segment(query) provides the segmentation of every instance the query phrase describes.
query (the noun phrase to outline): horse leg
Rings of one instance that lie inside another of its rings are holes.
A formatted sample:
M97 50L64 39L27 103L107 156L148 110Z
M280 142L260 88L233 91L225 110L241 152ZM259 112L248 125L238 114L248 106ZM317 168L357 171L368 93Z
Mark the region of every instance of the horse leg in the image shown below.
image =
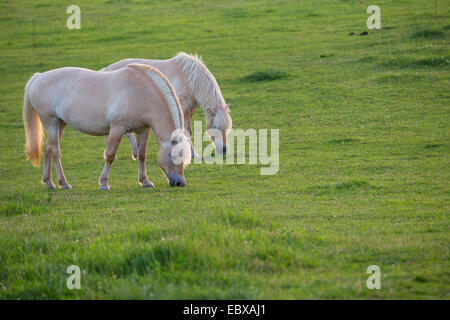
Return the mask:
M126 135L127 137L132 150L132 159L135 160L138 158L138 147L135 140L134 135L133 133L127 133Z
M58 183L61 189L71 189L71 187L69 183L68 185L62 166L61 161L60 140L64 131L64 130L67 125L66 123L60 120L58 124L58 133L56 143L56 147L54 150L53 155L53 159L58 178Z
M64 121L60 120L59 123L59 132L58 136L60 141L62 136L63 135L64 129L65 129L67 125Z
M47 140L44 149L44 164L42 181L47 189L54 189L55 185L52 181L51 173L52 169L52 163L51 150L50 145L48 139Z
M46 188L52 189L56 187L52 181L51 175L52 167L51 163L53 159L58 178L59 185L64 189L70 188L70 185L68 185L65 177L63 172L60 160L60 155L59 138L62 133L60 132L60 128L64 129L65 124L61 124L60 120L58 118L41 116L41 119L47 133L47 140L45 144L44 157L45 157L44 164L44 169L42 181L46 186Z
M116 153L122 137L125 132L121 129L117 128L111 128L109 134L107 138L106 148L104 153L105 161L105 165L99 180L100 186L99 190L110 190L108 183L108 176L109 170L115 158Z
M54 189L55 187L51 177L52 165L53 156L57 147L58 133L58 119L41 114L40 117L42 123L47 133L47 139L45 144L44 155L44 166L42 182L45 183L45 187L49 189Z
M147 142L149 137L150 129L147 130L137 135L138 158L138 166L139 172L138 179L139 183L141 183L143 188L152 187L154 187L154 184L150 181L148 179L146 172L146 148Z
M199 155L195 152L192 141L192 137L191 120L193 116L194 112L194 110L191 110L189 107L188 109L183 111L184 117L185 129L189 132L190 136L189 139L189 143L191 147L191 154L192 158L199 157Z

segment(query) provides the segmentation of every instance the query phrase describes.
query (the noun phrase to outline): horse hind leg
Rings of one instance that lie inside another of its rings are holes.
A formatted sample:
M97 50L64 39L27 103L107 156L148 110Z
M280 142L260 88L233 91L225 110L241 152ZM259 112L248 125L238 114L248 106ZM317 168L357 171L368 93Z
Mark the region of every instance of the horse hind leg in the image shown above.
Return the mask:
M132 159L135 160L138 158L138 146L134 137L134 134L132 133L127 133L126 135L128 139L130 146L132 150Z
M62 166L61 161L60 140L64 131L64 130L67 125L66 123L60 120L58 124L58 132L56 144L56 153L54 153L53 158L58 177L58 182L61 189L71 189L71 185L67 182Z
M52 153L48 140L47 140L45 144L44 151L44 163L43 172L42 183L44 183L46 188L49 189L54 189L55 185L52 180L51 174L52 168L52 157L51 153Z
M59 124L57 118L50 117L44 114L39 114L40 118L43 125L47 133L47 139L45 143L44 154L44 164L42 181L47 189L54 189L55 185L52 180L52 161L57 148L58 128Z
M185 127L185 128L189 133L189 143L191 147L191 157L194 158L200 157L200 155L199 154L195 152L192 141L192 134L191 121L195 111L190 109L188 109L183 112Z
M67 183L62 167L60 159L60 153L59 138L66 124L60 124L60 119L54 118L42 117L42 121L47 133L47 140L45 146L45 152L44 169L43 182L46 183L46 188L53 188L55 187L51 179L51 164L52 160L55 165L55 169L57 173L58 181L59 186L63 189L68 189L72 187Z
M64 121L60 120L58 126L58 135L59 141L60 141L65 129L67 125Z

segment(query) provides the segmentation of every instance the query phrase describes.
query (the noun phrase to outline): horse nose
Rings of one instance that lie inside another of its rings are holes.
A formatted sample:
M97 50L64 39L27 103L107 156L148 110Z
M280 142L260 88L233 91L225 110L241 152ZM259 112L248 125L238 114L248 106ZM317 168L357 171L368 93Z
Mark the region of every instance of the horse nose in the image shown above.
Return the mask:
M176 186L181 187L185 186L185 181L183 180L179 181L177 181Z
M171 175L170 180L170 186L173 187L181 187L185 186L186 183L185 178L178 175Z
M170 185L172 186L181 187L185 186L185 180L183 179L184 180L179 180L177 181Z

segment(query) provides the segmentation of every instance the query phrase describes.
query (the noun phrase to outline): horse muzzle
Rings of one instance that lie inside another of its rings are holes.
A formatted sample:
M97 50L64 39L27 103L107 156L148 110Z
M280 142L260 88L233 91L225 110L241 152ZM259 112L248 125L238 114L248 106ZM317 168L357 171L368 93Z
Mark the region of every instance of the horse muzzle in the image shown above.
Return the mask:
M181 187L185 186L186 182L185 178L179 175L172 173L168 174L169 182L170 187Z
M219 141L215 141L216 153L221 154L226 154L228 150L228 148L227 144L223 144L223 143Z

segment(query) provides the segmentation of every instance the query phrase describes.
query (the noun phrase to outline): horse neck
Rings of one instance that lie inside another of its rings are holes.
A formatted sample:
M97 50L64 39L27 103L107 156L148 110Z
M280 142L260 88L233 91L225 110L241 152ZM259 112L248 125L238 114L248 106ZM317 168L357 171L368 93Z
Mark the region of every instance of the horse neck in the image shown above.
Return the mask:
M174 57L171 59L158 61L158 63L153 65L157 68L168 78L174 88L183 109L184 108L190 108L194 107L198 104L196 101L194 92L192 89L188 79L188 75L184 72L182 67L178 64Z
M218 85L213 75L209 71L205 65L197 65L195 69L198 75L196 78L192 77L187 70L186 71L182 65L178 64L175 57L167 61L171 63L165 65L166 68L174 62L183 75L184 81L182 81L184 88L180 88L178 83L176 90L178 95L180 89L184 89L183 98L188 101L191 101L193 105L199 105L205 113L207 109L215 110L219 107L226 103L225 102ZM170 73L168 70L166 72Z
M195 94L195 98L203 110L210 109L215 111L217 108L225 104L225 102L220 90L220 89L214 80L207 78L207 83L203 83L197 84L197 90L193 93Z
M182 115L182 111L174 91L171 88L169 83L167 88L166 85L166 81L161 82L165 84L161 87L159 83L162 79L163 75L156 75L158 80L152 79L149 85L154 87L156 90L144 90L145 101L154 101L154 103L150 103L151 109L149 113L150 119L150 124L154 131L159 145L170 140L172 133L177 129L184 126L184 120ZM176 103L176 111L171 109L171 105ZM167 93L165 88L169 89L170 93ZM145 79L149 80L148 75L148 72ZM151 76L155 74L151 74Z
M175 125L168 107L163 110L159 110L159 112L152 112L153 116L152 123L152 128L154 132L159 145L160 146L164 143L170 141L172 133L177 129Z

